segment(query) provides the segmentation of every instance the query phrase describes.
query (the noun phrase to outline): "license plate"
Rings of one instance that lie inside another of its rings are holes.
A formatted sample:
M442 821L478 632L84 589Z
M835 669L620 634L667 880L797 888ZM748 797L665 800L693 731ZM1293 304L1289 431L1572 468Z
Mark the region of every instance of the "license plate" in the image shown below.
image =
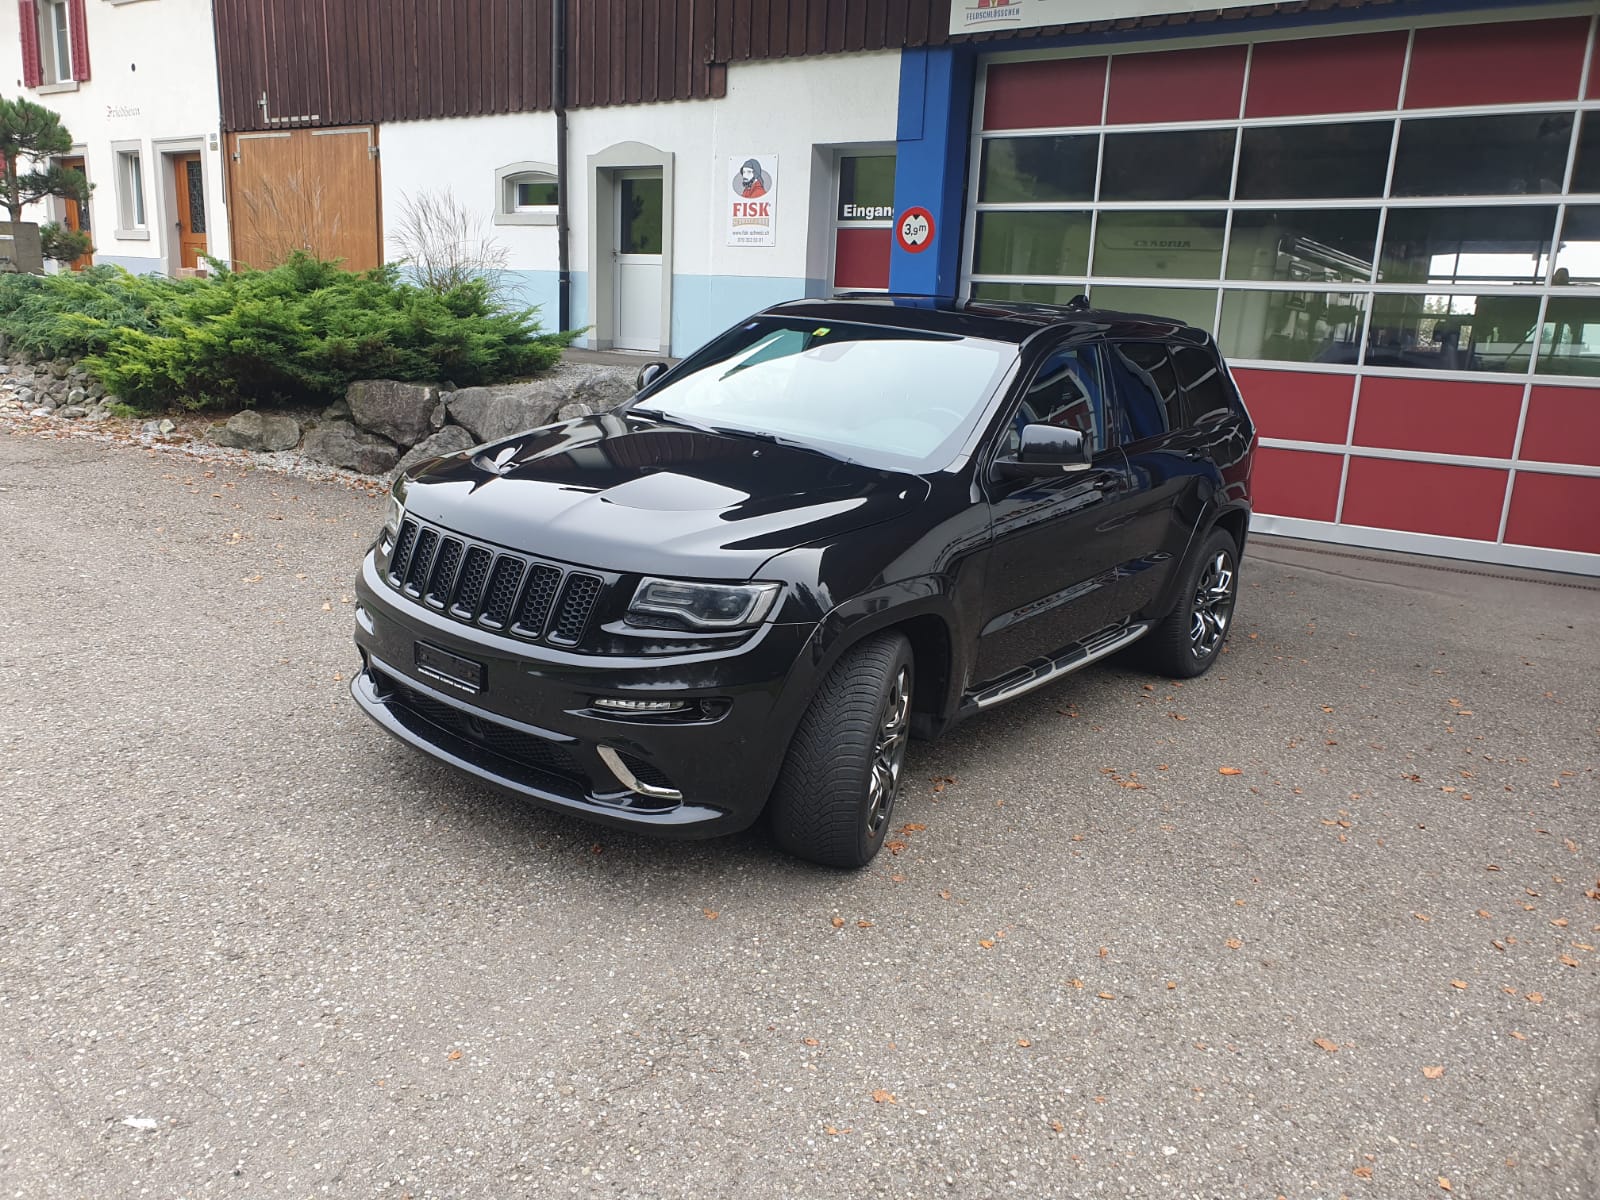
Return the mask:
M415 647L415 665L422 674L461 690L472 693L482 692L484 684L485 669L483 665L423 642L416 642Z

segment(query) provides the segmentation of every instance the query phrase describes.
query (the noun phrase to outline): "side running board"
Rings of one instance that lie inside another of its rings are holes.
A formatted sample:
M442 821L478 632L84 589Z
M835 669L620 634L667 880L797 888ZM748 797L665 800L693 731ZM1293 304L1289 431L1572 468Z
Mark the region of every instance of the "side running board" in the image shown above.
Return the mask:
M981 692L969 694L968 701L981 710L1025 693L1090 664L1119 650L1137 640L1150 630L1149 623L1135 623L1101 631L1054 658L1036 660L1009 677Z

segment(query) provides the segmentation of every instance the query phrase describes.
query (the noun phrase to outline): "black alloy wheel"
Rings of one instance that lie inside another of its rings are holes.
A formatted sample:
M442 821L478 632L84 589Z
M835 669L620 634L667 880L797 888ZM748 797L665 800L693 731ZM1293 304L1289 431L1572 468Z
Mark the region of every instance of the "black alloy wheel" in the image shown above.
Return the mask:
M1231 627L1238 593L1238 545L1226 530L1213 529L1186 565L1178 587L1178 601L1171 612L1131 649L1134 656L1152 671L1175 679L1195 678L1208 670L1220 655Z

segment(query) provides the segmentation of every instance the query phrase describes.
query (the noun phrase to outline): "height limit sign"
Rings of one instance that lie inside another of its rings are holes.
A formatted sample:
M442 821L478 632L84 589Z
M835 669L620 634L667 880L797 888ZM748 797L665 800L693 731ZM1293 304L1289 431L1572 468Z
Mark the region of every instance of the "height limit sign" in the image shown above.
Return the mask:
M925 207L913 207L906 210L898 219L895 229L896 239L901 248L908 253L919 253L928 248L934 238L935 224L933 216Z

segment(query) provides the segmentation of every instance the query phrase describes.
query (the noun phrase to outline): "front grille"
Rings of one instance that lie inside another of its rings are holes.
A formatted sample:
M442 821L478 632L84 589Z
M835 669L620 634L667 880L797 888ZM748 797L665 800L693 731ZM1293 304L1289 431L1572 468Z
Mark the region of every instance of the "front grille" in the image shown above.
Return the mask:
M382 686L382 697L389 705L400 705L443 730L530 769L587 787L587 776L572 753L564 746L464 711L434 698L390 675L373 671Z
M527 639L574 647L581 642L606 586L606 579L586 571L569 571L558 565L472 543L408 516L401 525L385 578L393 589L439 610L455 620Z

